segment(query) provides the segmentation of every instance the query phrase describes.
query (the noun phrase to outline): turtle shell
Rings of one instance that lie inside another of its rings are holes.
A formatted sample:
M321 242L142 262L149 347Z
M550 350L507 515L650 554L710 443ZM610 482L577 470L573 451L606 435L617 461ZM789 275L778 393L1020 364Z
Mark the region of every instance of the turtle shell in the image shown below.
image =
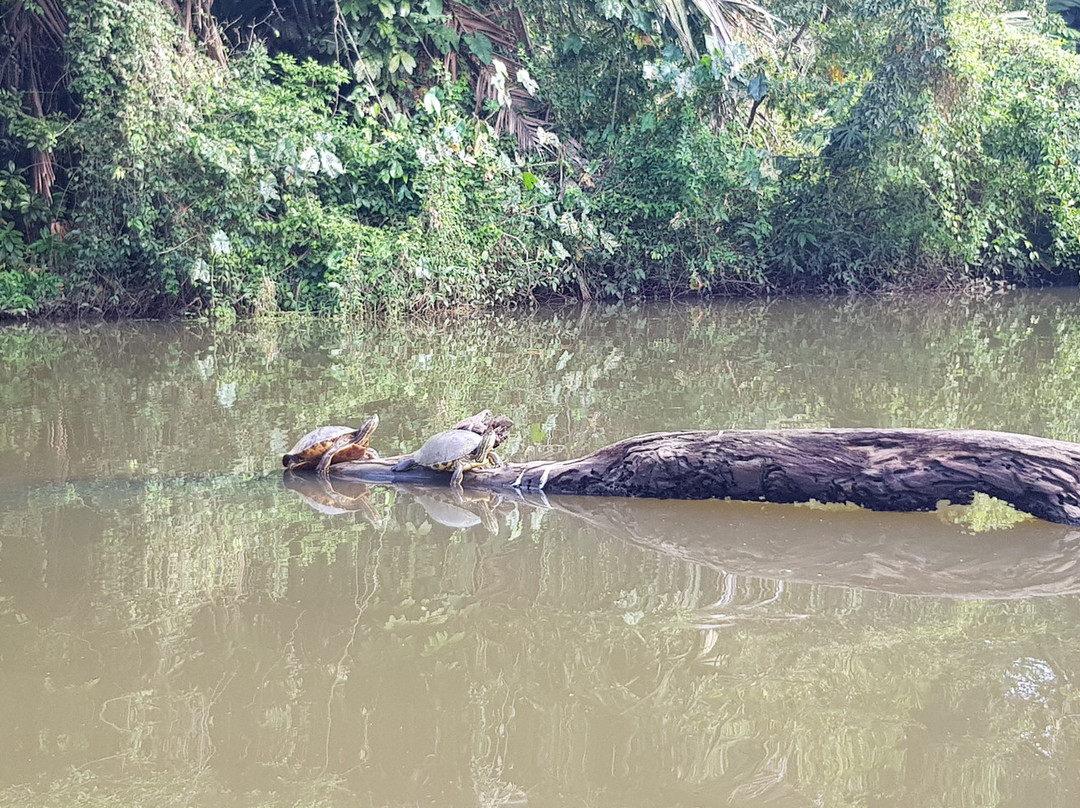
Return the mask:
M378 454L368 446L371 435L378 425L379 420L377 414L368 419L357 429L345 426L324 426L312 431L300 439L290 451L282 457L283 466L292 470L297 470L317 466L328 451L332 451L333 455L328 462L343 462L349 460L362 460ZM347 443L351 435L352 443Z
M296 469L315 464L337 439L355 430L351 427L343 426L323 426L303 436L282 459L283 466Z
M481 442L482 436L469 430L453 429L438 433L427 440L424 445L413 454L411 459L416 464L437 470L445 470L450 468L454 462L472 453Z

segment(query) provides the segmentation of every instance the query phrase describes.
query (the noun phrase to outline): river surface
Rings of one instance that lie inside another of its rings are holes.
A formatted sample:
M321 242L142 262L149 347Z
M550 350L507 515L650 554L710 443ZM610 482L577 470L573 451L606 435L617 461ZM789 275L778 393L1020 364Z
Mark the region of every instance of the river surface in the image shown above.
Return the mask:
M447 491L297 483L283 478L279 457L314 426L382 418L372 443L383 455L399 454L482 407L509 415L518 425L501 452L512 461L579 456L638 432L679 429L862 426L986 428L1080 441L1080 306L1073 291L982 298L754 302L493 314L454 320L371 322L275 319L232 326L132 323L0 328L0 805L303 806L948 806L1074 806L1080 803L1080 531L1019 517L992 502L919 514L889 514L815 506L574 498L525 500Z

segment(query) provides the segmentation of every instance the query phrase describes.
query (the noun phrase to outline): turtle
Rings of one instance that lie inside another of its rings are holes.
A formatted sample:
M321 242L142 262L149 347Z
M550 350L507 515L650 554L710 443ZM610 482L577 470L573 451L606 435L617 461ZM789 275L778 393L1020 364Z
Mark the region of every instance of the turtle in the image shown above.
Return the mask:
M451 487L460 488L464 472L475 468L501 466L502 462L494 451L497 434L493 426L489 426L482 435L466 429L453 429L441 432L433 436L419 449L409 456L402 459L391 470L395 472L401 472L418 465L440 471L452 470Z
M453 426L452 429L459 430L467 430L482 434L492 422L493 414L490 409L484 409L471 416L463 419Z
M456 430L468 430L482 435L490 426L495 432L495 440L494 447L498 447L506 438L514 425L513 420L506 416L494 416L490 409L485 409L469 417L463 419L456 424L452 428Z
M515 424L508 416L500 415L492 419L491 426L495 433L495 442L494 446L497 447L504 441Z
M367 419L358 429L344 426L327 426L321 427L307 434L298 441L291 451L282 457L283 466L290 470L295 471L314 467L317 474L323 477L328 477L330 464L352 460L365 460L379 457L378 453L368 445L371 435L378 426L379 418L377 414Z

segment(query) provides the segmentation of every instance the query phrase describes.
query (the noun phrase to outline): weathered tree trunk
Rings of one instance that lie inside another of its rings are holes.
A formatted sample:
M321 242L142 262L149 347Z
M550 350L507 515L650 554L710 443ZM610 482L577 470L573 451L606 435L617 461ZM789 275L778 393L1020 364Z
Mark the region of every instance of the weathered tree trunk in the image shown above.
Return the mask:
M968 430L874 429L767 430L739 430L656 433L627 439L579 459L510 465L502 469L470 472L464 477L466 487L504 488L562 494L693 499L724 498L748 501L850 503L878 511L932 511L940 500L967 505L975 492L985 492L1043 520L1080 526L1080 445L1016 434ZM396 458L334 466L335 474L373 482L449 480L449 475L420 469L396 475L388 470Z

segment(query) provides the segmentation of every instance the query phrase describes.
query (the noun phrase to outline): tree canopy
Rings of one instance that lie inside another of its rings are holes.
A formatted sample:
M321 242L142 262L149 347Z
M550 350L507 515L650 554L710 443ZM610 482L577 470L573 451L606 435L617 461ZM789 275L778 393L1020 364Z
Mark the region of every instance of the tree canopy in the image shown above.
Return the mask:
M1077 145L1080 141L1080 70L1072 33L1060 15L1003 1L853 0L825 6L798 0L578 0L462 3L455 0L298 0L287 7L265 0L2 0L0 71L0 314L147 314L437 307L561 296L602 297L921 287L983 279L1003 283L1075 282L1080 239Z

